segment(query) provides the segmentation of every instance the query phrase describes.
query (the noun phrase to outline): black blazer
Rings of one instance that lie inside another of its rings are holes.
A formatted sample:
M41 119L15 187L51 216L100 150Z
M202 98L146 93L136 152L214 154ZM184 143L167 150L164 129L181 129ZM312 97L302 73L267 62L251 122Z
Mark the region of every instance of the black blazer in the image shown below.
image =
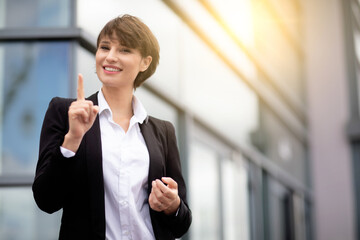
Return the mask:
M59 239L105 239L105 213L101 139L98 115L90 130L84 136L79 148L74 157L70 158L63 157L60 151L60 147L68 130L68 109L73 99L53 98L46 113L41 132L39 157L36 169L36 174L32 188L35 200L39 208L48 213L53 213L63 208ZM177 216L168 216L161 212L154 211L150 208L151 221L156 239L164 240L178 238L187 232L192 220L192 214L187 204L185 183L182 175L174 128L171 123L154 118L149 116L140 127L150 155L150 162L148 178L149 195L151 190L151 182L164 176L172 177L178 184L178 190L181 201L180 208ZM96 105L98 104L96 93L88 98Z

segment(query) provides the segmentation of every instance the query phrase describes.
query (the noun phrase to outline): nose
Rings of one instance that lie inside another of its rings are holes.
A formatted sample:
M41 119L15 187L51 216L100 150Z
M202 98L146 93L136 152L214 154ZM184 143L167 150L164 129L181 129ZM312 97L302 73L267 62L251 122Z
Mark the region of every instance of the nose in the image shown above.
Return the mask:
M111 49L108 53L108 55L106 57L106 61L109 62L114 62L118 61L118 57L115 50Z

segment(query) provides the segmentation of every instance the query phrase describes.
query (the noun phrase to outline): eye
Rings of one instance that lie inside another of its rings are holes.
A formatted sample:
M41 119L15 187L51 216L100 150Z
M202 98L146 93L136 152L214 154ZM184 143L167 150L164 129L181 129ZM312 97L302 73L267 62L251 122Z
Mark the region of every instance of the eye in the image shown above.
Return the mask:
M108 46L104 45L100 45L100 47L99 48L103 50L109 50L110 48Z
M121 47L120 52L127 53L131 53L131 49L127 48L122 48Z

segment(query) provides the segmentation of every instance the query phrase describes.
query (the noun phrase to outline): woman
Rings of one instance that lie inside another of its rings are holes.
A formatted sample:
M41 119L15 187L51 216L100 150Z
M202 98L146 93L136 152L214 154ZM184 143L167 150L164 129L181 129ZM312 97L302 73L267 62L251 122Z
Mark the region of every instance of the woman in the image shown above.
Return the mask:
M134 90L155 72L159 59L159 47L156 39L146 25L137 18L129 15L125 15L109 21L98 35L96 58L96 72L102 84L102 89L85 100L84 96L82 75L78 77L77 99L54 98L50 103L44 119L41 135L39 156L33 188L34 197L39 208L50 214L63 208L59 239L173 239L181 237L189 228L192 218L191 212L187 204L185 183L181 173L180 161L176 141L174 128L171 123L148 116L140 101L133 94Z

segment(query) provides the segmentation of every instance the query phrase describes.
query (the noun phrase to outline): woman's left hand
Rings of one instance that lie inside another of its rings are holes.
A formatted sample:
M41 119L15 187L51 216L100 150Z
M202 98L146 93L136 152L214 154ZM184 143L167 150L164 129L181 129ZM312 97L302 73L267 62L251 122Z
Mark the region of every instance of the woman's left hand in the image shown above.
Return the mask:
M170 215L175 214L180 205L180 198L178 195L178 184L172 178L168 177L163 177L161 180L157 179L152 182L152 189L149 197L149 201L150 207L154 210L159 212L163 211L165 214Z

